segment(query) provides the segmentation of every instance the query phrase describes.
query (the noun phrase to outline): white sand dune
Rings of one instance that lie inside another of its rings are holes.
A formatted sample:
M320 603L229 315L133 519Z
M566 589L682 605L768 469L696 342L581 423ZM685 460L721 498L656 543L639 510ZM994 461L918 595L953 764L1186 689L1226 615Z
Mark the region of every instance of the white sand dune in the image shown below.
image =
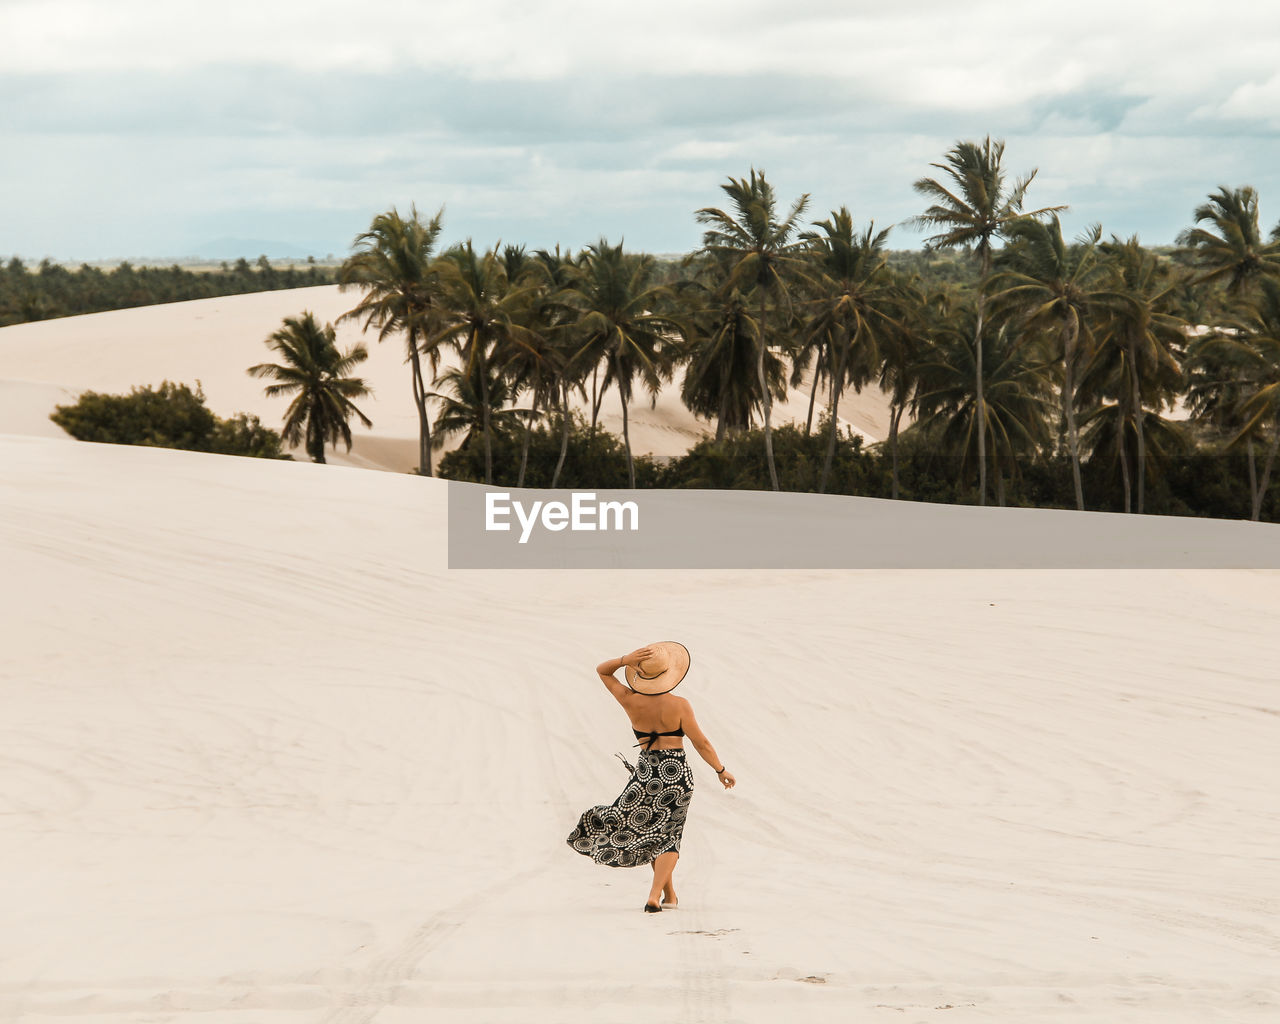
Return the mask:
M236 1024L291 1022L836 1021L1164 1024L1280 1020L1280 816L1276 812L1278 572L830 572L451 572L445 568L445 484L402 475L10 436L0 438L0 565L4 566L0 818L0 1020ZM563 843L579 812L615 796L625 777L612 753L632 742L623 714L593 676L597 661L670 635L686 641L695 657L684 691L739 784L725 793L701 761L677 878L682 906L676 914L641 914L649 871L598 868ZM1214 524L1187 522L1189 545Z
M46 382L5 379L0 379L0 434L23 434L32 436L70 439L69 435L48 417L57 405L75 402L78 390Z
M127 309L0 328L0 402L21 384L25 400L0 416L0 431L41 436L66 436L47 419L54 406L85 390L125 394L135 385L158 385L165 379L202 386L210 409L224 417L242 411L258 415L264 424L279 428L288 399L267 399L262 392L266 381L247 375L248 366L277 360L263 342L285 318L310 310L322 322L334 322L359 302L359 292L321 286ZM378 343L375 330L363 335L357 322L337 326L340 348L364 341L370 357L357 371L373 389L373 396L356 403L375 425L368 429L353 420L353 448L349 455L342 447L326 456L334 463L406 473L417 465L418 424L402 337ZM692 414L680 400L675 383L661 391L654 408L640 390L629 412L629 430L635 454L679 455L715 428ZM842 398L841 421L871 441L887 436L887 401L877 389ZM804 421L808 412L808 391L793 390L788 400L774 406L773 422ZM623 420L616 390L604 397L599 423L620 437ZM35 384L49 386L48 403L36 403ZM589 417L589 404L578 399L575 407ZM452 439L442 450L452 450L460 439Z

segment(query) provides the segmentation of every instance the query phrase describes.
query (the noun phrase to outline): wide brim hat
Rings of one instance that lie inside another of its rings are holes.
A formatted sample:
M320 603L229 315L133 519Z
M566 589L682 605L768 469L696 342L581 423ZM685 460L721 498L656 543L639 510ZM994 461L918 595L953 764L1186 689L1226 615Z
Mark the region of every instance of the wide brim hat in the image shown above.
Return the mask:
M654 653L637 667L626 665L625 670L626 683L636 692L648 695L659 695L671 691L683 680L690 666L690 654L683 644L673 641L664 641L645 645Z

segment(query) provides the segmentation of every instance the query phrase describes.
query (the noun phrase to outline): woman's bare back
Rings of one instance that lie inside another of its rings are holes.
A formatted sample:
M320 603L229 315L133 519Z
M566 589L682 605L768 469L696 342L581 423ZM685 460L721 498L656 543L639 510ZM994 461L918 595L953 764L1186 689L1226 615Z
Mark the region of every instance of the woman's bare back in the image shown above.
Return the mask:
M688 701L683 698L668 694L653 696L636 694L628 698L624 708L635 731L643 733L658 732L672 732L681 729ZM651 744L646 741L644 749L680 749L683 745L682 736L660 736Z

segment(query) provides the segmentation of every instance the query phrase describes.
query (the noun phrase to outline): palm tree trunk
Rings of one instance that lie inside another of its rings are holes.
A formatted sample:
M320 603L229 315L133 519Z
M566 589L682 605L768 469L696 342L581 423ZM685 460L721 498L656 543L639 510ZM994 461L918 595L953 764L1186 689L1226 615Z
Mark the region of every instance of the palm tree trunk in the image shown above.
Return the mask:
M489 406L489 399L487 383L487 355L485 351L482 338L473 335L473 346L478 346L478 351L473 347L473 358L478 358L478 369L481 387L482 427L485 455L485 484L492 484L492 459Z
M1136 459L1137 469L1137 513L1142 515L1144 508L1145 474L1145 443L1143 421L1143 414L1136 363L1136 355L1131 344L1130 372L1133 412L1137 443Z
M728 404L729 389L726 381L722 379L719 411L717 419L717 428L715 436L715 442L719 443L723 440L726 429L726 419Z
M433 476L430 451L430 428L426 405L425 383L423 377L420 357L416 343L415 332L411 329L409 335L409 347L412 370L414 400L418 415L420 432L419 437L420 445L418 471L420 475Z
M811 389L811 393L805 430L806 437L810 435L812 426L812 422L818 385L821 373L823 358L823 353L820 348L815 362L814 377Z
M898 404L891 404L891 414L889 439L891 454L892 478L892 498L896 500L899 496L899 470L897 437L900 418L904 407Z
M622 406L623 435L627 458L629 481L629 487L635 489L635 478L632 454L629 438L628 411L626 394L621 374L615 357L614 369Z
M1124 496L1124 512L1127 514L1131 512L1131 485L1127 454L1127 419L1122 410L1119 425L1119 455L1121 467Z
M593 441L597 425L598 414L603 400L603 389L597 387L599 363L593 368L592 385L592 414L589 435L589 440Z
M324 440L319 429L319 422L317 417L313 415L308 418L307 435L307 449L315 464L326 464L324 449Z
M760 283L760 311L757 362L757 371L759 383L762 391L764 428L766 459L773 491L780 490L774 458L771 429L771 398L765 375L765 350L766 346L765 313L765 297L763 285Z
M556 487L566 458L570 426L568 385L567 380L561 380L561 386L562 402L561 447L558 460L554 471L551 486Z
M1076 502L1078 511L1084 511L1084 503L1079 453L1079 438L1074 408L1074 386L1073 373L1078 326L1073 310L1072 320L1067 330L1064 342L1064 365L1063 410L1067 425Z
M526 421L520 465L516 487L523 487L526 472L527 460L531 436L531 426L536 414L539 391L535 388L529 417Z
M843 373L845 358L845 346L841 345L835 367L830 377L831 383L831 397L830 420L827 449L819 486L819 493L825 493L830 470L833 461L837 430L838 404L843 385Z
M1247 462L1251 500L1251 521L1258 521L1260 515L1261 493L1257 485L1257 481L1254 449L1252 435L1246 439Z
M982 273L978 298L976 326L974 340L977 408L976 412L979 420L978 441L979 489L979 505L985 505L986 489L986 468L985 447L986 417L983 384L983 357L982 334L985 311L985 291L990 270L990 253L984 250L983 254Z
M1261 508L1269 485L1271 473L1278 449L1280 449L1280 418L1274 425L1275 431L1263 470L1262 477L1255 502L1255 511L1252 519L1256 521L1260 519Z

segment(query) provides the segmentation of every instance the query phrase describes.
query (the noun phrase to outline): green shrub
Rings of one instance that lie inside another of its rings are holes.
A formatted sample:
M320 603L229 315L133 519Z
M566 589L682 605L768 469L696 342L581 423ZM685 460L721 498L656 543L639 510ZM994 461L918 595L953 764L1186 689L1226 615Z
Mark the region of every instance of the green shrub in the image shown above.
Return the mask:
M282 453L282 439L279 433L263 426L255 414L238 413L229 419L218 419L210 439L210 452L222 454L274 459L292 459L289 455Z
M765 452L763 429L759 428L726 437L720 441L706 439L693 446L684 456L670 460L663 469L660 486L672 487L767 490L772 489ZM802 428L790 423L772 428L772 441L780 489L787 491L818 491L828 444L828 419L824 417L812 433L806 435ZM875 495L888 488L886 470L873 455L864 450L861 435L838 434L830 473L825 490L829 493Z
M157 388L135 386L128 395L114 395L85 391L74 404L56 406L50 418L78 440L107 443L142 445L224 454L283 459L291 457L281 454L281 435L263 426L256 416L240 413L228 420L221 420L205 406L205 397L199 383L194 393L184 384L166 381Z

